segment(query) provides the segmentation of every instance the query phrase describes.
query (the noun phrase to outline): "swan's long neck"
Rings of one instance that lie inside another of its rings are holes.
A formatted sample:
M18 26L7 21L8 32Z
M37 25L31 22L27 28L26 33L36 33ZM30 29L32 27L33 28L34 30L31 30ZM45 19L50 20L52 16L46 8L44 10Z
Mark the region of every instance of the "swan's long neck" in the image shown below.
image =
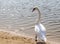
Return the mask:
M40 22L41 13L39 9L36 7L36 9L35 7L33 11L37 10L39 15L36 25L37 24L41 23Z

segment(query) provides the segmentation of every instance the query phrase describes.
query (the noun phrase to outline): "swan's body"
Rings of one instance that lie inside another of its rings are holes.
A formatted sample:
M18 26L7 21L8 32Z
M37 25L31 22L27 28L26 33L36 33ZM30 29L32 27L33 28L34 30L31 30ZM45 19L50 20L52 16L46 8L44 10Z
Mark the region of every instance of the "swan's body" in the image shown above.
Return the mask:
M38 11L39 15L37 22L35 25L35 30L36 34L35 39L38 39L36 38L40 39L45 42L47 41L46 36L46 30L44 26L40 23L40 20L41 14L38 8L36 7L32 9L34 10L32 12L36 10Z
M46 42L46 31L45 27L41 24L37 24L36 26L35 24L35 30L37 38L42 40L42 41Z

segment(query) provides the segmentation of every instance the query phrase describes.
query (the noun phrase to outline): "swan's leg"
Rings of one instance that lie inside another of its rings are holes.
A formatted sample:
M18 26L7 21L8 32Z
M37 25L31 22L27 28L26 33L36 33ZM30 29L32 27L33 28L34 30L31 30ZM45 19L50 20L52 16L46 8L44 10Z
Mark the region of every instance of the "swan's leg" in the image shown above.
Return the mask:
M37 33L35 36L35 40L36 44L37 44Z
M35 37L35 41L37 41L37 34Z

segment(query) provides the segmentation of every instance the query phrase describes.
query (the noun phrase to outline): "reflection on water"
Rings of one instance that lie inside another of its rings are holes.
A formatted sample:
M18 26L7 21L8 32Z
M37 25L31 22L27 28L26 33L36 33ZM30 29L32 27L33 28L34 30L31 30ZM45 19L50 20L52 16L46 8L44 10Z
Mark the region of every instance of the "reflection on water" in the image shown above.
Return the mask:
M20 0L11 0L7 1L9 0L2 1L4 0L0 0L0 28L1 30L12 31L20 34L21 33L28 35L34 35L34 26L36 22L36 19L38 19L38 15L35 15L38 13L33 13L31 12L33 7L37 6L41 8L38 9L40 9L42 14L41 17L41 23L44 24L45 28L46 26L47 32L47 37L51 39L53 38L54 40L57 39L55 40L60 40L60 7L59 9L60 5L60 1L54 0L42 1L44 0L40 1L42 0L35 1L37 0L25 0L27 1L23 0L24 1ZM41 2L41 3L40 4L40 2ZM57 2L58 2L58 3L57 4Z

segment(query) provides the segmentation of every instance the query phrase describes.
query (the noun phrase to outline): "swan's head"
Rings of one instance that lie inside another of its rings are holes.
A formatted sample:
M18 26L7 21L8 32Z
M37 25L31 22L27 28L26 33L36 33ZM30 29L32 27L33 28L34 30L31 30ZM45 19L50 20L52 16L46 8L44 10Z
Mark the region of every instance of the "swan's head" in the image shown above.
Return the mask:
M32 12L36 11L34 10L38 10L38 9L36 6L35 8L33 8Z

